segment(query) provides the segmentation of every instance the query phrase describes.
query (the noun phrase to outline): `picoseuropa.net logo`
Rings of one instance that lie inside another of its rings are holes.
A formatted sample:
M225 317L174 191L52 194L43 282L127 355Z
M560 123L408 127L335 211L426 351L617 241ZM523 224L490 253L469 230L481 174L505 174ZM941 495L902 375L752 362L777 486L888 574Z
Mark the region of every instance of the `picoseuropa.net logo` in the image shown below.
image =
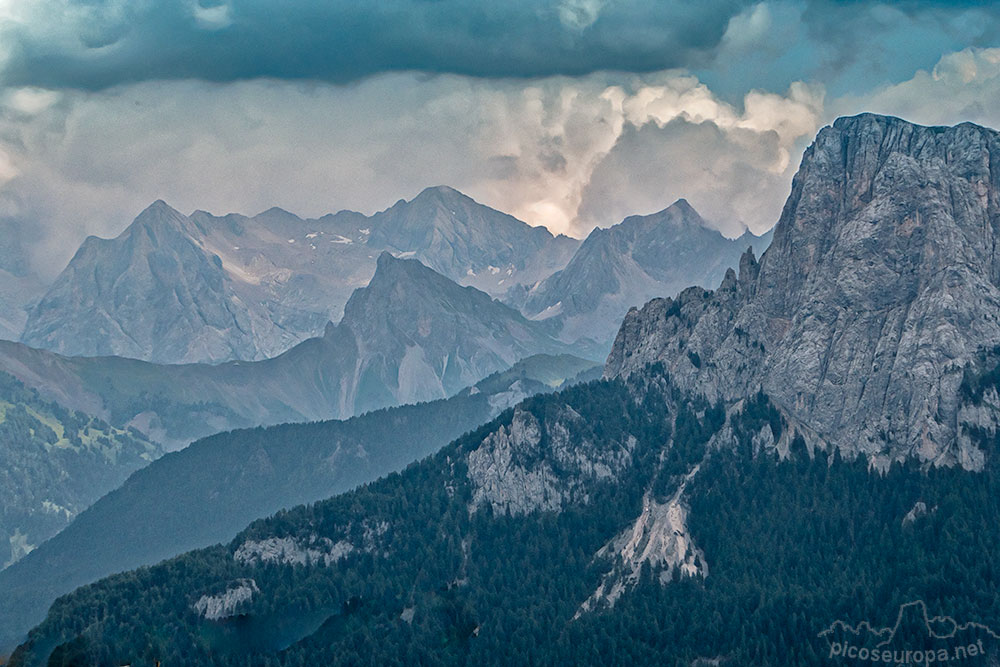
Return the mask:
M865 621L854 625L841 621L836 621L817 636L827 642L828 657L832 660L858 664L887 664L923 666L968 661L970 665L979 663L988 656L995 659L1000 653L1000 636L987 626L976 622L959 623L947 616L929 616L925 602L918 600L901 605L894 627L877 628Z

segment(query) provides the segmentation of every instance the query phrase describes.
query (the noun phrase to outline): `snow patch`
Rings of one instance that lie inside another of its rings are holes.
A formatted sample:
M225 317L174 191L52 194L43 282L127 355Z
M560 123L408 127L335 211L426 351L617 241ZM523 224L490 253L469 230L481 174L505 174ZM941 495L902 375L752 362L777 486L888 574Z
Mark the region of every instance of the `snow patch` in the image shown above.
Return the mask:
M537 314L530 317L529 319L537 321L543 320L560 315L562 312L562 301L558 301L558 302L546 308Z

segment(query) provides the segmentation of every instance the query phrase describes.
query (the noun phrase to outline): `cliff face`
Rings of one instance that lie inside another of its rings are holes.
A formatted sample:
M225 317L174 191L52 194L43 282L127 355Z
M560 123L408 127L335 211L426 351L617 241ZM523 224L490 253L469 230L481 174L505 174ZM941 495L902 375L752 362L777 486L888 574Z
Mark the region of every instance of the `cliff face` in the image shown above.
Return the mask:
M982 467L982 454L963 435L961 386L964 370L1000 343L1000 259L996 251L1000 229L1000 133L970 124L947 127L922 127L893 118L867 114L839 120L821 132L804 156L770 246L758 264L750 253L742 259L738 277L732 272L714 293L692 287L673 300L655 300L627 315L608 360L606 376L628 376L650 363L661 362L678 385L713 399L735 400L760 386L791 415L849 454L864 453L879 465L908 456L975 469ZM986 420L988 429L996 427L995 411Z

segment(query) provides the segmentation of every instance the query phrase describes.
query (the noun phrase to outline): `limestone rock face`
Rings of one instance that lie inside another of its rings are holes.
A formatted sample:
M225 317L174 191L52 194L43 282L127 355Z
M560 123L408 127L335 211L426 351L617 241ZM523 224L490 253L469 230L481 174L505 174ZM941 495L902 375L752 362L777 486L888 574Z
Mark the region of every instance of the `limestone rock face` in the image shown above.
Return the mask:
M679 386L715 399L733 401L760 387L789 414L847 453L864 453L879 466L909 456L940 464L959 464L976 470L983 460L970 440L959 438L960 387L965 369L1000 342L1000 165L1000 133L968 123L952 127L922 127L894 118L869 114L841 119L821 131L804 156L770 246L758 264L750 253L741 260L739 277L730 274L715 293L692 287L672 300L655 300L627 315L608 360L606 376L626 376L659 361Z
M232 583L224 592L216 595L203 595L192 606L195 612L207 620L216 621L222 620L235 615L240 608L260 592L256 582L252 579L242 579Z
M587 502L587 489L594 481L613 480L630 463L635 441L631 438L613 448L596 446L593 442L577 437L585 421L570 406L563 406L556 418L541 422L528 411L516 407L510 426L500 427L484 439L480 446L468 455L468 476L474 487L471 511L489 504L496 514L524 515L535 511L559 511L566 502Z
M625 591L639 581L643 566L648 565L662 583L668 583L675 572L682 576L707 576L708 569L704 554L692 539L687 525L688 511L684 499L687 484L700 470L696 465L685 477L671 498L665 503L659 503L649 492L644 496L642 512L631 525L610 541L596 554L598 558L612 560L613 566L594 593L582 604L575 617L603 606L612 607Z

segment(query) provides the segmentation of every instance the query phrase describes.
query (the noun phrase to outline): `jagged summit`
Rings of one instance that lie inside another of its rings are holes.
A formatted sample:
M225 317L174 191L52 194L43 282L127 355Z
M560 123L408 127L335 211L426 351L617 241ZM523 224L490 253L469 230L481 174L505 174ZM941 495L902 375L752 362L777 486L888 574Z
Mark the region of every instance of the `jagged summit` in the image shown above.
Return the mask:
M271 221L278 220L288 223L301 223L302 219L297 215L279 207L273 206L258 214L253 218Z
M402 257L385 250L380 253L376 261L376 269L372 279L366 289L384 286L393 286L399 283L399 287L406 289L422 282L429 282L447 289L463 289L453 281L431 269L418 260L411 257ZM400 283L404 280L411 282Z
M149 230L167 228L179 230L184 228L187 218L181 213L169 205L163 199L157 199L143 210L135 219L133 223L119 237L128 235L135 229L144 229Z
M450 186L444 185L438 185L436 186L430 186L422 190L412 201L438 201L442 202L453 201L460 201L474 203L474 200L458 190Z
M544 347L559 347L552 341L544 342L549 336L542 333L544 327L527 321L515 310L495 300L488 294L469 286L461 286L415 259L397 257L388 251L379 254L375 273L368 285L355 291L345 307L343 323L355 329L371 330L370 336L381 337L377 322L398 327L402 312L413 320L413 330L424 330L435 320L447 313L465 318L471 313L498 326L498 333L512 324L532 332L530 337ZM385 319L396 316L397 320Z
M340 320L353 290L367 284L377 269L376 256L383 251L417 260L450 279L500 297L514 284L533 284L565 265L579 241L553 235L479 203L453 189L439 185L372 217L348 211L306 220L276 206L252 217L235 214L216 216L199 210L186 217L160 200L147 207L122 234L113 239L88 239L28 316L20 339L27 344L73 355L117 355L164 363L247 361L273 357L310 338L322 335L327 322Z
M693 229L709 229L706 222L701 216L690 204L686 199L680 198L665 209L646 215L635 215L627 217L617 226L624 227L644 225L654 226L659 225L668 225L674 227L689 227Z
M179 211L169 204L161 199L158 199L145 208L139 215L140 218L147 214L173 214L182 215Z

